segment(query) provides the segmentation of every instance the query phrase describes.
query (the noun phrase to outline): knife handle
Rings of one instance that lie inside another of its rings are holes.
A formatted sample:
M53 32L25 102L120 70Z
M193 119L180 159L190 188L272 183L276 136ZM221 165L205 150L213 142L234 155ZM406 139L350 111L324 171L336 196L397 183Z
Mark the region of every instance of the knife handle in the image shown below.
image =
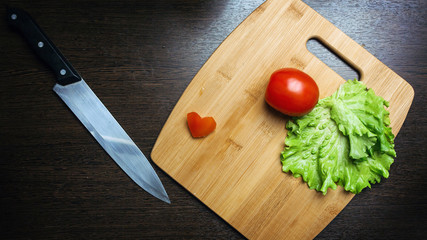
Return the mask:
M21 33L35 52L53 71L57 78L57 82L61 85L67 85L81 80L82 78L68 61L50 40L28 13L21 9L17 8L7 8L7 20L10 25Z

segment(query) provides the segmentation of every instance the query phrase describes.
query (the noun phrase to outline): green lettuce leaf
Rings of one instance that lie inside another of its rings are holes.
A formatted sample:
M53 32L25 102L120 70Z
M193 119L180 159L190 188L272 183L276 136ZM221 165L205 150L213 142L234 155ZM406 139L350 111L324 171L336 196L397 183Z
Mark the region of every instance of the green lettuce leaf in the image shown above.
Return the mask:
M388 106L388 102L358 81L349 80L345 83L332 95L319 101L315 108L307 115L291 119L287 124L288 134L285 140L285 148L281 155L282 168L283 172L291 172L296 177L301 177L308 185L310 189L315 189L326 194L329 188L336 189L337 184L343 186L345 190L358 194L363 189L389 176L389 170L396 154L394 148L394 138L390 126L389 112L384 108Z

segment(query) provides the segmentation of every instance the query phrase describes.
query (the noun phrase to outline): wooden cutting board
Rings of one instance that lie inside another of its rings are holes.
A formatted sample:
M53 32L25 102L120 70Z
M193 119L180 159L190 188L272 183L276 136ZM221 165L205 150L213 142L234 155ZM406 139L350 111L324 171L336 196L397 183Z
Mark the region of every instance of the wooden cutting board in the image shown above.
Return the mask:
M295 178L281 170L280 153L283 149L286 133L285 124L288 118L274 111L265 103L264 96L269 77L274 70L284 67L298 68L313 77L319 86L321 98L331 95L345 80L307 50L306 43L310 38L316 38L326 45L361 73L361 81L391 103L389 108L393 133L397 134L404 121L414 96L414 91L408 83L341 31L300 0L269 0L260 6L228 36L198 72L187 88L171 113L158 138L151 154L152 160L162 169L191 193L249 239L312 239L347 205L354 195L345 191L340 186L335 190L329 190L326 196L309 188L300 178ZM213 116L217 123L217 130L207 137L202 139L192 139L186 124L186 113L196 111L202 116Z

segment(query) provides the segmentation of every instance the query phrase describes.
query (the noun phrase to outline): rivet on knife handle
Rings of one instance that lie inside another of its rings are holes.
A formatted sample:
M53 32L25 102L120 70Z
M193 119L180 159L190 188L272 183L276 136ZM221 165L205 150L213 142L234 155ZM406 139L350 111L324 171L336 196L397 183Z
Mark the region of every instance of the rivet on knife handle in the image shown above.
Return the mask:
M65 85L76 82L81 80L81 78L75 69L49 39L31 17L24 10L16 8L7 8L7 18L9 24L20 32L28 42L31 47L36 53L53 71L56 76L57 82L62 85Z

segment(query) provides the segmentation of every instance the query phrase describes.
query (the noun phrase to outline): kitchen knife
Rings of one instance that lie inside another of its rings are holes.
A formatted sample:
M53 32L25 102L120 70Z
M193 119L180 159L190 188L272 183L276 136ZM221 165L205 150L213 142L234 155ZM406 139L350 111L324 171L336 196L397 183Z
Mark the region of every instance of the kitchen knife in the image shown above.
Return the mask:
M55 46L48 38L34 20L26 12L21 9L15 8L8 8L7 12L8 23L22 34L36 53L53 71L56 76L57 82L53 89L77 117L104 149L127 174L132 179L141 187L154 196L170 204L168 196L159 178L147 159L115 119L73 67Z

